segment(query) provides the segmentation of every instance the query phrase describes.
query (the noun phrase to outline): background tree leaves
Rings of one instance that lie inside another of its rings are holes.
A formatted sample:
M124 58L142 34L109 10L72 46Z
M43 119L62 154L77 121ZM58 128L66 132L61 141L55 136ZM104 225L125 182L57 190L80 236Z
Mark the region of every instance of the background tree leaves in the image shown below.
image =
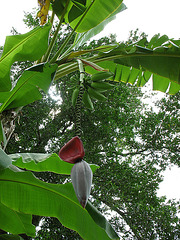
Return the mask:
M176 136L177 123L169 114L165 117L162 112L162 104L159 105L159 112L150 111L143 107L141 100L142 94L139 89L114 81L114 89L106 93L107 100L102 103L93 99L93 112L86 108L82 109L82 127L83 133L82 138L86 153L86 161L99 164L101 168L94 173L94 183L90 200L106 217L109 211L114 211L111 221L119 235L129 239L148 239L179 238L179 223L177 207L179 203L173 201L165 202L165 198L159 198L156 194L159 184L162 180L161 172L168 167L169 163L178 163L173 156L179 154L176 145L178 140L165 125L168 121L170 126L174 124L173 131ZM82 217L76 221L77 215L81 212L76 199L68 176L62 176L52 173L35 173L38 178L45 181L40 181L29 172L13 172L7 168L1 172L1 202L15 210L33 214L57 217L66 226L78 231L83 238L96 239L117 238L116 234L107 222L102 225L102 221L98 222L100 214L95 218L97 225L86 211L82 212ZM18 152L26 151L35 152L58 152L62 145L75 134L75 110L71 104L72 91L79 84L79 74L75 72L58 80L54 86L61 97L61 103L56 103L45 96L42 100L23 109L21 113L21 123L18 121L20 131L14 134L14 139L6 150L11 154L16 148ZM146 69L147 64L142 55L152 54L151 46L147 48L147 43L144 39L137 43L127 47L126 44L122 44L107 53L100 52L97 57L110 57L115 58L110 54L115 54L118 59L116 63L123 66L119 72L115 65L113 68L120 78L137 82L139 86L144 84L151 74L151 69ZM152 53L164 54L164 49L169 47L171 53L179 55L179 42L168 43L168 45L158 46L158 42L165 41L166 37L162 38L154 38L151 42L155 48ZM128 58L134 58L133 54L138 55L141 59L144 65L133 62L135 70L129 75L128 68L132 69L128 62ZM66 58L56 62L68 68L68 62ZM95 42L85 47L90 48L96 46ZM169 147L170 138L172 138L173 148ZM89 57L93 55L92 50L85 55ZM10 189L13 197L8 199ZM69 200L62 205L64 197ZM29 127L27 120L30 116L31 121ZM17 189L20 193L20 200L17 196ZM164 91L166 84L160 86ZM84 80L88 82L88 74ZM98 42L103 45L104 40ZM171 91L176 89L175 84ZM178 114L175 109L175 118ZM35 223L38 225L39 217ZM54 48L58 48L59 42ZM119 53L124 56L119 57ZM126 54L126 59L122 61ZM176 104L171 104L176 108ZM25 196L21 192L26 192ZM48 237L53 236L49 233ZM155 79L156 83L160 81ZM67 211L64 211L64 205ZM58 210L62 211L61 215ZM85 224L85 228L81 222Z

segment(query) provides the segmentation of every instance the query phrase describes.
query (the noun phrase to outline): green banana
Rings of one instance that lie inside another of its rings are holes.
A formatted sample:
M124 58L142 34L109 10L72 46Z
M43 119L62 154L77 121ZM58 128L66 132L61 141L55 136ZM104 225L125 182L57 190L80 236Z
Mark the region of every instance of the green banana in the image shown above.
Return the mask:
M82 99L86 107L92 110L94 109L93 104L89 95L87 91L84 91Z
M92 88L89 88L88 91L89 95L96 100L105 101L107 99L104 95Z
M96 73L91 76L91 80L94 81L99 81L107 79L113 76L114 74L111 72L100 72Z
M77 100L77 99L79 92L79 88L75 88L72 95L72 103L73 107L75 107Z
M93 82L92 84L91 82L91 87L97 90L98 91L104 91L109 90L114 88L114 85L111 84L107 82Z

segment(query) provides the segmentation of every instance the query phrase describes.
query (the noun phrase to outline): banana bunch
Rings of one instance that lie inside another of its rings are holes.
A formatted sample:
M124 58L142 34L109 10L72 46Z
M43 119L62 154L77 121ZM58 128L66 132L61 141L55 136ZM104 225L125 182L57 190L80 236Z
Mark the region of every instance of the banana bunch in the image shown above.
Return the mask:
M75 107L79 93L80 89L78 86L77 88L75 88L72 94L72 106Z
M82 98L82 100L84 104L87 108L92 110L94 109L93 104L91 99L102 101L105 101L107 98L102 93L113 88L115 86L105 81L107 79L113 76L113 73L111 72L99 72L92 75L90 80L88 81L84 81L84 92ZM72 105L75 106L79 92L79 88L75 88L72 95Z

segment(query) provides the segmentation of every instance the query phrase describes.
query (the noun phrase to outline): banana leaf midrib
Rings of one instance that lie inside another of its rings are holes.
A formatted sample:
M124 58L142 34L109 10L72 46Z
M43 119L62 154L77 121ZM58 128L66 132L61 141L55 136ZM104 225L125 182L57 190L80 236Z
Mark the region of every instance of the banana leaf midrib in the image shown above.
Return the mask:
M140 54L142 53L138 53L134 54L122 54L110 56L101 56L97 55L92 57L86 58L86 60L91 61L94 63L99 63L105 61L111 61L117 59L122 59L134 57L167 57L176 58L180 59L180 55L173 54L155 53L147 54L149 53ZM78 70L78 66L77 63L66 63L59 65L59 71L58 69L56 73L55 80L56 80L68 74L77 70ZM170 80L174 82L176 81ZM149 71L148 69L145 70ZM152 74L154 74L153 71ZM156 73L155 73L155 74L159 75ZM169 79L168 77L167 79Z
M155 53L154 52L150 54L146 53L143 54L136 52L136 54L131 54L125 53L127 54L122 54L110 56L105 56L97 57L95 61L97 62L99 59L99 63L100 61L113 60L120 58L138 57L152 57L150 56L157 57L169 57L180 58L180 55L172 54Z

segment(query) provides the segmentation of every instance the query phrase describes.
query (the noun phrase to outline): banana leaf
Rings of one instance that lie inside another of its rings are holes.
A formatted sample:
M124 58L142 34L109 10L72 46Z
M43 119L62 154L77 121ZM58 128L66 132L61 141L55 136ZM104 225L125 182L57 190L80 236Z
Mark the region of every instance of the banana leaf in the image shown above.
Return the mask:
M9 208L1 203L0 204L0 211L1 215L0 220L0 229L1 229L7 232L11 232L13 234L23 234L23 233L33 237L35 236L35 227L36 226L32 225L32 215L28 214L21 213L10 208ZM2 239L1 236L0 239Z
M180 89L180 40L175 40L169 39L165 36L160 37L156 35L149 42L145 39L138 42L129 46L124 44L122 44L106 53L99 52L99 53L94 62L98 64L99 66L109 70L110 71L115 73L114 81L122 81L126 83L136 84L138 86L143 86L150 80L151 76L153 80L153 90L158 90L164 92L169 92L169 94L173 94L177 93ZM92 74L96 72L96 71L88 66L86 68L87 72Z
M70 25L73 29L76 28L76 32L85 32L95 27L106 19L110 17L120 6L122 4L122 0L105 0L107 1L95 0L96 1L87 0L85 5L84 6L84 10L83 12L81 8L81 14L78 14L77 17L71 16L72 12L72 8L74 7L74 3L70 3L66 14L65 15L65 21L70 24ZM77 25L83 14L88 8L90 8L89 9L81 22L77 28ZM72 21L73 17L75 19ZM72 13L75 14L75 13L76 12Z
M18 35L8 36L6 38L5 44L3 49L3 53L0 59L0 92L3 92L10 91L12 86L9 74L11 66L15 61L27 61L25 60L33 61L37 60L42 57L42 56L45 52L48 46L48 41L49 33L51 26L47 25L43 27L38 27L29 32L25 34Z
M2 92L0 95L0 103L4 103L0 106L0 112L4 111L6 109L21 107L33 102L42 98L40 91L41 88L46 94L54 77L57 66L58 65L54 64L51 65L47 63L45 64L43 63L30 68L24 71L24 72L18 80L16 85L15 86L11 91L7 92Z
M87 240L98 239L98 240L119 239L118 235L114 232L113 236L116 236L112 238L112 231L114 231L106 219L106 227L100 226L97 224L99 220L95 218L101 218L100 213L96 214L93 219L86 209L82 208L78 201L71 183L63 184L64 185L56 184L52 184L41 181L34 177L32 173L27 171L23 172L14 172L7 168L0 172L0 202L7 207L19 212L26 214L30 214L44 216L49 216L58 218L61 223L66 227L74 230L78 232L82 238Z
M48 171L53 172L59 174L71 175L71 170L74 164L71 164L64 161L60 159L58 155L54 153L52 154L31 153L30 153L15 153L17 154L12 154L8 155L12 160L12 164L20 168L22 168L28 170L40 172ZM91 169L93 172L98 168L100 168L98 166L94 164L90 164Z

